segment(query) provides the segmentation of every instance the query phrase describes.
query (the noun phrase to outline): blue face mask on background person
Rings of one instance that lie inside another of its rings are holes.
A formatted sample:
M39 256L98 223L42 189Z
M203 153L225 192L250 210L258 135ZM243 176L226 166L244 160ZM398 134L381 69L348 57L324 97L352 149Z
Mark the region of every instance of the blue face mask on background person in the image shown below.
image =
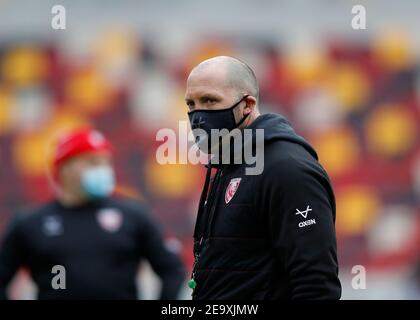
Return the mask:
M115 186L115 176L112 167L108 166L97 166L86 169L83 173L81 179L82 187L84 191L89 197L94 198L103 198L111 195L114 190Z
M229 108L214 110L205 110L199 109L188 112L188 115L196 142L200 149L206 152L217 145L218 141L211 141L211 130L213 129L220 130L225 129L230 132L243 123L249 114L245 115L238 123L236 123L233 110L249 95L244 95L239 101ZM195 132L196 129L201 129L206 133L206 137Z

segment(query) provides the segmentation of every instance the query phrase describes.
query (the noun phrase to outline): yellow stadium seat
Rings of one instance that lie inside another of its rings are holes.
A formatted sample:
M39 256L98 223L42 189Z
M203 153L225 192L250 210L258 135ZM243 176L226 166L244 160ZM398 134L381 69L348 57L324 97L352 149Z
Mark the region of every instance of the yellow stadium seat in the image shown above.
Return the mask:
M416 121L408 110L403 105L393 104L386 104L377 106L367 120L366 125L366 134L367 144L369 151L380 156L387 157L394 157L402 154L410 149L417 138L417 126Z

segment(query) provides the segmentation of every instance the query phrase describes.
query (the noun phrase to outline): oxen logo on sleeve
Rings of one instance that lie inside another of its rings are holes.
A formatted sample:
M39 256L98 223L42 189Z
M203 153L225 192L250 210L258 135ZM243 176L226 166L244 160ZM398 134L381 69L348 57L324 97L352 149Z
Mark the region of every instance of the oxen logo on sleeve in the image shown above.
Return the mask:
M300 210L296 208L296 210L295 215L299 215L303 217L305 220L308 216L308 213L313 210L312 209L308 204L305 210ZM298 227L301 228L316 224L316 219L312 218L314 219L309 219L298 223Z

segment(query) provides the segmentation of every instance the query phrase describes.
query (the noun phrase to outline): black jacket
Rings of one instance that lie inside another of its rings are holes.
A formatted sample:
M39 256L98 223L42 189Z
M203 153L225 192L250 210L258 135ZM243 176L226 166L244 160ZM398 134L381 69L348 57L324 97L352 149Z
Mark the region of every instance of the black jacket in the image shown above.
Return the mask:
M193 292L193 299L339 299L341 295L341 287L338 275L335 228L335 205L334 194L327 174L317 160L317 155L313 148L301 137L296 134L285 118L272 114L266 114L258 117L247 129L264 129L264 169L261 175L245 175L246 164L235 164L218 166L209 189L210 166L201 200L194 236L196 262L193 272L196 287ZM235 193L235 180L241 178Z
M118 198L108 198L74 208L67 208L54 201L38 209L16 215L6 230L0 249L0 298L6 298L6 287L19 267L26 265L39 289L38 299L137 299L135 280L140 261L146 258L162 281L161 299L175 299L185 277L184 268L179 258L165 247L158 227L143 205L130 200ZM56 264L65 267L65 289L53 289L52 281L56 274L51 271Z

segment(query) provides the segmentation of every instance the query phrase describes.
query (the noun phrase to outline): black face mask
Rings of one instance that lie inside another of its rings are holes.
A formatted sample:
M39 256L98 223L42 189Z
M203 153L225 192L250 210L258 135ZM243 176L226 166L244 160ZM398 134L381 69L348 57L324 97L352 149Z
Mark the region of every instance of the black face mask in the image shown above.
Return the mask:
M211 141L211 129L221 130L225 129L229 132L241 125L250 114L245 115L238 123L236 123L233 110L249 95L244 95L239 101L229 108L214 110L195 110L188 112L190 122L197 145L205 152L216 145L220 141ZM205 132L206 136L198 133L196 129L200 129Z

